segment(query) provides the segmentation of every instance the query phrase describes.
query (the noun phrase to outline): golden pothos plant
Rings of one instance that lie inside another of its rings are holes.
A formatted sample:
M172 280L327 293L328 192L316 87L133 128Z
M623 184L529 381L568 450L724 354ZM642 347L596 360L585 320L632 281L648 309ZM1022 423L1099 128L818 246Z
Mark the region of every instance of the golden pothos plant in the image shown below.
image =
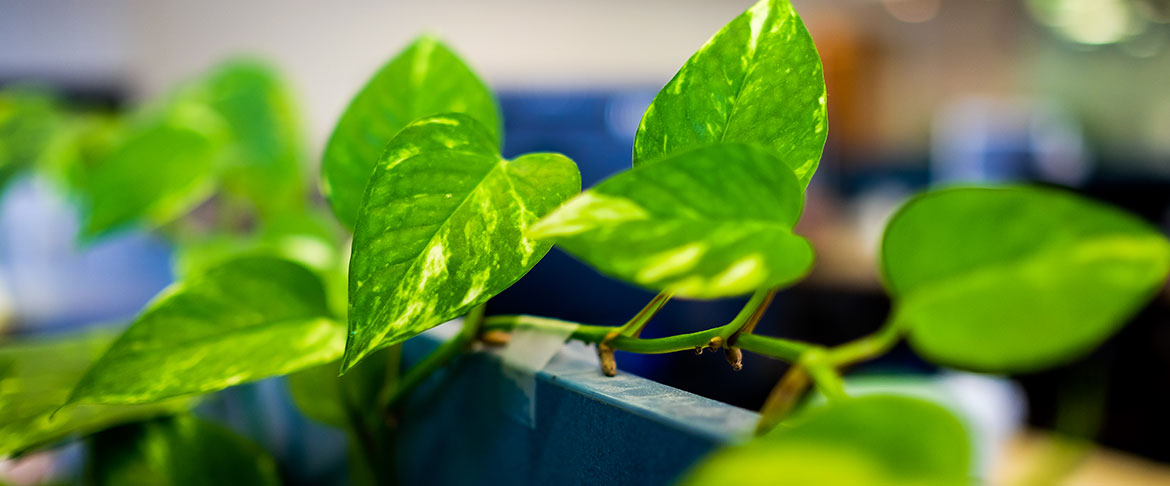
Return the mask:
M502 124L492 92L448 47L433 37L420 37L378 70L342 113L322 156L320 184L336 222L306 198L304 146L289 91L269 67L249 60L230 63L127 115L70 112L42 93L9 90L0 99L0 185L25 169L39 169L81 207L83 242L129 227L153 227L176 243L179 281L159 295L120 333L92 332L46 341L0 344L0 455L20 454L86 435L93 448L89 479L96 484L208 484L227 474L260 485L280 482L270 458L246 440L186 414L199 395L271 376L291 374L292 393L307 414L351 432L360 482L394 482L384 458L393 439L384 419L417 384L485 334L552 318L521 315L484 315L484 304L523 277L555 245L612 277L661 293L620 327L574 323L570 338L596 345L604 374L616 374L615 350L639 353L721 350L738 370L744 350L792 363L761 411L757 438L715 453L678 479L698 485L734 469L740 477L780 484L958 484L971 479L967 433L952 413L930 402L899 396L849 396L840 373L851 365L880 356L903 338L928 361L965 370L1000 373L1036 370L1074 359L1112 334L1159 289L1170 270L1170 244L1160 232L1125 212L1058 189L1025 186L944 188L914 196L889 220L880 251L881 274L894 305L885 326L876 334L834 347L755 334L755 326L774 295L801 280L815 263L814 247L795 231L827 137L827 96L817 47L788 0L762 0L723 27L687 61L650 104L636 132L631 167L582 192L576 163L561 154L534 153L508 160L501 156ZM710 299L750 295L742 311L708 330L648 339L639 334L671 299ZM428 329L461 316L464 331L403 374L398 371L398 345ZM811 386L828 400L788 416Z

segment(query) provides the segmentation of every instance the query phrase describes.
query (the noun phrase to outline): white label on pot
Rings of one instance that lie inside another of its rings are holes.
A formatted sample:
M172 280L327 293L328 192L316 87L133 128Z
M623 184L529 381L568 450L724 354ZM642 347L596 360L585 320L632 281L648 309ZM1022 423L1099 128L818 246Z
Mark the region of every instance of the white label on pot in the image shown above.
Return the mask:
M501 405L507 414L531 428L535 428L536 402L536 389L535 374L545 368L561 349L566 341L576 329L577 325L552 320L532 319L516 326L502 355L502 373L505 383L519 389L519 395L501 389Z

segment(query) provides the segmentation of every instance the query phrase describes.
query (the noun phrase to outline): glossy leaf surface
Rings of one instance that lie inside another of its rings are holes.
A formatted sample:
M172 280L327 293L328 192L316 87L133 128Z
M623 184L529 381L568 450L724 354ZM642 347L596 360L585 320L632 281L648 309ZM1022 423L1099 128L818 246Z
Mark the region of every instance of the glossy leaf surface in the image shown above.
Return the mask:
M685 63L675 76L657 95L643 117L635 138L634 165L658 159L675 152L717 142L742 142L762 145L774 151L780 160L794 171L802 188L807 186L818 165L827 134L826 93L819 55L799 16L787 0L761 0L718 32Z
M643 165L611 177L576 197L538 223L528 234L534 238L553 240L565 250L611 276L656 290L670 291L681 297L710 298L733 296L793 281L807 273L814 254L806 240L791 231L799 218L803 203L802 190L790 169L777 170L778 159L766 149L740 144L719 144L676 154L655 163Z
M494 98L488 88L455 53L435 38L423 35L380 69L350 103L341 117L326 147L322 163L322 189L338 218L346 227L353 228L368 180L386 145L399 130L414 120L443 113L464 113L481 122L497 143L500 139L500 119Z
M511 286L545 255L552 245L533 240L523 234L529 226L580 190L580 177L575 163L562 155L543 153L525 155L509 162L500 157L495 136L467 115L449 114L418 120L401 131L392 141L373 172L354 235L350 272L349 338L343 369L373 350L400 342L436 325L456 317Z
M917 399L890 395L868 395L815 408L779 426L768 434L745 445L726 448L708 457L686 475L683 484L772 484L861 486L876 485L965 485L973 482L969 477L969 445L965 428L954 415L937 405Z
M187 400L174 400L148 405L73 405L58 409L65 401L88 367L106 350L117 334L108 330L79 332L63 338L41 339L26 341L7 341L0 345L0 457L52 444L68 437L87 434L116 424L173 412L187 407Z
M886 283L896 302L896 321L908 328L910 340L916 350L931 360L968 369L1002 372L1032 370L1071 359L1089 350L1114 332L1158 290L1170 270L1170 244L1157 230L1127 213L1060 190L1025 187L1001 188L954 188L918 195L897 212L887 227L881 252Z
M105 431L95 436L92 442L89 475L90 483L99 486L149 485L153 486L252 485L261 486L281 484L275 461L261 447L223 427L185 415L124 426Z
M144 403L175 396L214 391L240 383L290 372L337 359L343 348L344 332L340 325L329 318L322 281L302 266L272 257L247 257L228 262L163 292L90 369L74 391L70 401L88 403Z

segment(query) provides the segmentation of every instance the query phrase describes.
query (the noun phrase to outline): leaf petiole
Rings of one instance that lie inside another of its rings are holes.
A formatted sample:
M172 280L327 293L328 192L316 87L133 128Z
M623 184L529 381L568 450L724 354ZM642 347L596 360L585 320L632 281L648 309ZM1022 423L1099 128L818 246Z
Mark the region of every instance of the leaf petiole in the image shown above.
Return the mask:
M904 333L904 329L895 318L891 317L879 330L872 334L832 348L827 351L827 358L829 363L836 367L850 366L859 362L868 360L888 352L900 339Z
M645 339L618 335L609 344L616 350L645 354L663 354L705 347L722 332L734 333L726 330L731 324L706 330L668 337ZM611 326L590 325L543 317L527 315L498 315L487 317L484 321L483 331L509 331L520 325L544 322L555 322L563 324L573 324L577 326L570 338L587 343L599 343L616 328ZM796 362L803 352L815 346L810 344L786 339L769 337L751 334L741 336L737 343L745 349L766 356L791 362Z

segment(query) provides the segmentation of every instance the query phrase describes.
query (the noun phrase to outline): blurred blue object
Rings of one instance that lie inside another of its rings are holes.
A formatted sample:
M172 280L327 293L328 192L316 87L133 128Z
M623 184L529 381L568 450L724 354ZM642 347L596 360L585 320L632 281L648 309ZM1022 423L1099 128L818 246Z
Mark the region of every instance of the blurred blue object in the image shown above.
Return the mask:
M1090 175L1087 152L1079 124L1057 104L1026 98L1004 98L966 97L943 106L936 116L932 132L932 177L935 182L998 182L1039 181L1077 187L1083 184Z
M138 231L129 231L110 236L88 247L82 247L77 243L78 221L76 211L48 181L34 177L23 177L10 185L0 198L0 292L6 293L17 332L24 333L65 330L90 324L130 319L156 294L173 280L170 262L171 248L162 238Z

